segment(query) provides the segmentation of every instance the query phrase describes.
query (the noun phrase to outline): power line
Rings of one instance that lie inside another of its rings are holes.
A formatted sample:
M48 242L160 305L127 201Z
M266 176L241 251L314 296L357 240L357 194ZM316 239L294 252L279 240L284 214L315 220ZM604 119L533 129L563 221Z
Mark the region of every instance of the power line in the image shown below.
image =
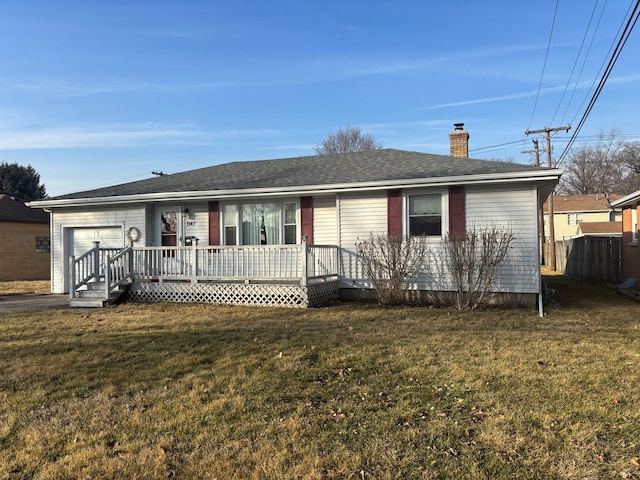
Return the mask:
M623 33L619 39L613 54L608 63L604 73L580 121L563 152L559 157L558 162L560 163L569 151L597 100L625 44L638 19L638 10L640 6L640 0L637 0L634 8L625 26Z
M564 112L560 123L564 123L566 117L572 102L581 78L589 56L601 22L603 17L606 5L606 0L599 15L598 21L595 27L586 53L579 73L575 83L572 90L571 95ZM572 120L572 123L575 119L575 116ZM583 101L580 108L584 102ZM595 12L595 6L594 9Z
M556 3L549 37L542 70L534 105L529 124L528 128L530 128L534 117L539 97L544 76L548 57L550 49L553 34L559 1L556 0Z
M613 39L605 57L602 62L596 74L594 79L586 93L575 114L572 118L570 122L574 123L579 113L593 90L595 84L603 70L607 61L608 57L610 62L610 56L614 50L614 47L621 37L621 32L625 24L625 20L629 14L632 8L632 4L630 4L625 16L622 20L618 29ZM601 13L602 18L606 4ZM595 37L595 32L594 34L594 38L592 38L592 44Z
M596 0L586 29L579 49L570 74L562 94L552 118L550 124L553 124L559 109L563 101L568 88L570 84L584 46L596 9L598 4L598 0ZM576 86L579 80L579 78L576 82ZM587 57L585 55L585 63ZM574 89L575 92L575 86Z
M493 151L506 150L514 147L519 144L524 145L527 140L525 136L524 138L517 140L494 145L491 145L470 149L468 153L489 153ZM640 133L617 133L616 138L629 141L640 141ZM596 134L588 134L590 135L577 136L575 140L586 144L599 140L600 136ZM553 138L555 144L561 144L569 142L572 136L554 136Z
M521 143L525 142L524 141L524 139L520 139L522 140L513 141L495 145L493 145L485 147L479 147L474 149L470 149L469 152L479 152L483 150L487 150L490 149L494 150L496 149L500 149L499 147L509 146Z

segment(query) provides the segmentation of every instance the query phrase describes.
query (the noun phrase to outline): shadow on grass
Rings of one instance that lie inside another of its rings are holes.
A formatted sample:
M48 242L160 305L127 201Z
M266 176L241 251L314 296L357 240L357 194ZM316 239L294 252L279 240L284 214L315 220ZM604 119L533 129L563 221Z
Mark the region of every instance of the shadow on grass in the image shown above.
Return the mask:
M563 275L547 273L542 276L543 282L546 282L548 286L554 290L551 307L553 309L554 307L582 309L587 308L600 308L605 309L611 307L618 307L621 305L628 305L628 302L615 293L614 289L606 285L582 282Z

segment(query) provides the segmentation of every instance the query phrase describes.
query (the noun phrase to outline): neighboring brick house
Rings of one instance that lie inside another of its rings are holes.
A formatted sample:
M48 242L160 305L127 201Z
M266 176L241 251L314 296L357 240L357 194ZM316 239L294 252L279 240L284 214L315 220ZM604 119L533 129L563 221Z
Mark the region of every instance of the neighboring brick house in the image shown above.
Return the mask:
M50 280L50 227L49 214L41 209L28 208L23 202L5 194L0 194L0 281L31 280Z
M640 254L638 244L638 221L640 205L640 189L611 203L611 208L622 209L622 228L623 232L622 251L623 276L625 279L631 277L640 278Z
M621 213L610 208L609 204L619 199L622 195L610 194L590 194L586 195L571 195L567 196L553 195L554 205L554 235L556 241L567 240L581 235L579 227L581 223L602 222L619 222L621 218ZM545 241L549 240L548 199L544 207L544 223Z

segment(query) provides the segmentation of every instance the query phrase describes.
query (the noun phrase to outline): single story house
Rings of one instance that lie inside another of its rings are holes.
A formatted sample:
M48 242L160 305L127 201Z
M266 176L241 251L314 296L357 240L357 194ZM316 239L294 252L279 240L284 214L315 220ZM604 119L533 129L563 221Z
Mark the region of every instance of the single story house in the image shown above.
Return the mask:
M468 229L495 225L513 230L516 237L503 269L496 278L495 293L508 297L511 302L535 306L541 290L538 211L559 180L562 171L513 163L468 158L468 132L459 123L450 134L451 156L387 149L344 154L229 163L51 198L30 204L51 211L52 231L52 292L73 292L94 274L109 254L120 263L107 273L113 278L126 269L132 282L128 295L135 300L206 301L227 303L316 305L334 297L355 298L371 291L356 252L356 243L370 235L427 235L435 261L441 257L441 240L448 232L459 233ZM453 290L448 276L423 273L412 287L421 293ZM103 255L87 261L86 254L98 240ZM120 253L127 249L126 262Z
M50 253L50 236L49 215L41 209L30 208L23 202L7 194L0 194L0 281L37 280L49 280L51 264Z
M630 194L611 202L611 208L622 209L622 268L623 278L627 278L634 277L640 279L640 253L638 245L638 215L640 208L640 189Z

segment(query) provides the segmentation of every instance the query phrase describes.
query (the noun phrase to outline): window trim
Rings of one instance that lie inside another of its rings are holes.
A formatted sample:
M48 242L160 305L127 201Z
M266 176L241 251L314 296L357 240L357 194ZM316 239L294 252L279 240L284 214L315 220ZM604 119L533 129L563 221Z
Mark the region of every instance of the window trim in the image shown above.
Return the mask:
M231 202L220 202L220 222L221 246L235 246L226 244L225 229L233 225L226 222L226 207L231 205L235 206L236 246L260 246L258 245L244 245L242 226L242 218L243 206L249 204L277 204L279 207L279 223L278 228L279 240L277 245L284 245L285 237L285 204L295 204L296 226L296 244L300 243L301 228L300 219L300 200L297 198L273 199L269 198L261 199L248 199Z
M409 196L428 195L440 195L441 207L441 231L440 235L428 235L427 238L434 240L443 239L449 231L449 194L448 189L437 188L439 189L424 189L408 191L403 193L403 234L407 236L410 235L410 221Z
M576 212L572 213L568 213L567 216L567 225L577 225L581 222L583 221L583 212ZM572 215L574 220L572 221Z

